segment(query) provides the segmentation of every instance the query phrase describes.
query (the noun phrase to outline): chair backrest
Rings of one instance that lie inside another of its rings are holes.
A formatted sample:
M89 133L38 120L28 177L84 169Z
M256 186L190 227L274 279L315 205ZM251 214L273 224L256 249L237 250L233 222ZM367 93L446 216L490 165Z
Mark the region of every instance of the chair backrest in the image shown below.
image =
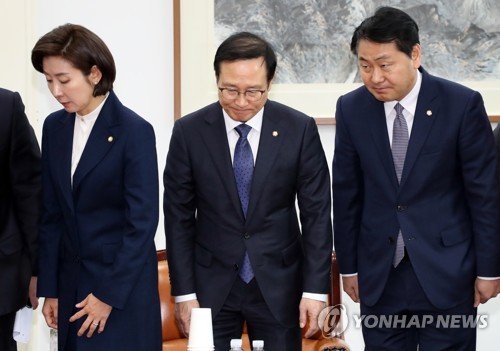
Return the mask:
M340 279L340 273L337 262L335 250L332 253L331 277L331 292L329 295L329 302L332 307L336 305L341 304L341 299L342 295Z
M158 266L158 277L160 301L162 324L162 341L173 340L183 338L183 336L179 330L176 323L174 313L174 307L175 305L173 297L171 295L171 289L168 265L166 258L166 250L157 250Z
M330 306L336 306L342 304L342 297L341 278L340 271L338 265L335 250L332 253L331 278L331 292L329 295L329 302ZM342 317L337 315L334 320L334 323L337 325L336 330L342 330L343 323L342 322ZM341 335L336 335L337 338L345 339L343 333L339 334Z

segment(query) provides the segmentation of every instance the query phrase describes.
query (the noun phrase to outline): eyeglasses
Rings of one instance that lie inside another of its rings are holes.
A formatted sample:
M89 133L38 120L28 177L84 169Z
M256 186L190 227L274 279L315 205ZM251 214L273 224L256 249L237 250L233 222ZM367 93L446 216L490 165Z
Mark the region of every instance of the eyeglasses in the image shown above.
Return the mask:
M243 92L238 91L237 89L229 88L218 88L221 93L223 98L229 100L235 100L241 94L244 96L247 101L254 102L259 101L262 97L266 90L259 90L255 89L247 90Z

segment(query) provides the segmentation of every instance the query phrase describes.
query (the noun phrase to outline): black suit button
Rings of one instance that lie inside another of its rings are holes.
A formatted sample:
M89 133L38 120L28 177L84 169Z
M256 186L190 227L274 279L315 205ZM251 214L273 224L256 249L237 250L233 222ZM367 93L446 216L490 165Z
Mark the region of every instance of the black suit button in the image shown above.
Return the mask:
M407 208L407 206L405 205L398 204L397 207L397 211L401 212L406 210Z
M244 234L244 239L249 239L250 237L251 236L247 233Z
M80 263L81 260L79 256L77 256L79 255L75 256L75 261L76 263Z
M388 240L390 244L393 244L394 242L394 238L393 237L389 237Z
M239 268L238 264L234 264L234 268L237 272L239 269Z

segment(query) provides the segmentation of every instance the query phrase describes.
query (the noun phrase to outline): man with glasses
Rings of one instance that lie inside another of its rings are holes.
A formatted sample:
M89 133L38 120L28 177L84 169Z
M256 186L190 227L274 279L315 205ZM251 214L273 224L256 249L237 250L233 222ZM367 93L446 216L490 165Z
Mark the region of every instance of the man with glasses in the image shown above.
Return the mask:
M306 338L317 331L317 316L324 306L329 288L332 239L330 212L331 208L328 167L314 120L298 111L267 99L277 65L274 51L266 41L252 33L242 32L231 36L220 45L215 55L214 66L220 100L178 120L174 126L164 176L165 193L164 198L165 227L172 288L176 301L176 317L181 330L188 335L191 308L208 307L212 309L215 350L228 350L231 339L241 337L243 324L246 320L250 339L264 339L266 350L301 350L301 328L308 324ZM296 211L296 199L300 210L300 225Z

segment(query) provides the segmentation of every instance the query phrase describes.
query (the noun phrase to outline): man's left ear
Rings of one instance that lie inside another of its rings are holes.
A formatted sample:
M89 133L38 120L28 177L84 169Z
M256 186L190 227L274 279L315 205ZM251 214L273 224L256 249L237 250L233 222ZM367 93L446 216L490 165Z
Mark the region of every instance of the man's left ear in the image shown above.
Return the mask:
M420 44L416 44L413 46L412 53L412 59L414 68L419 68L421 64L421 48Z
M271 89L274 78L272 79L270 79L272 80L268 82L268 86L267 91L270 91Z
M93 66L92 67L89 75L89 79L90 81L93 85L97 85L100 81L102 77L102 73L99 68L95 65Z

